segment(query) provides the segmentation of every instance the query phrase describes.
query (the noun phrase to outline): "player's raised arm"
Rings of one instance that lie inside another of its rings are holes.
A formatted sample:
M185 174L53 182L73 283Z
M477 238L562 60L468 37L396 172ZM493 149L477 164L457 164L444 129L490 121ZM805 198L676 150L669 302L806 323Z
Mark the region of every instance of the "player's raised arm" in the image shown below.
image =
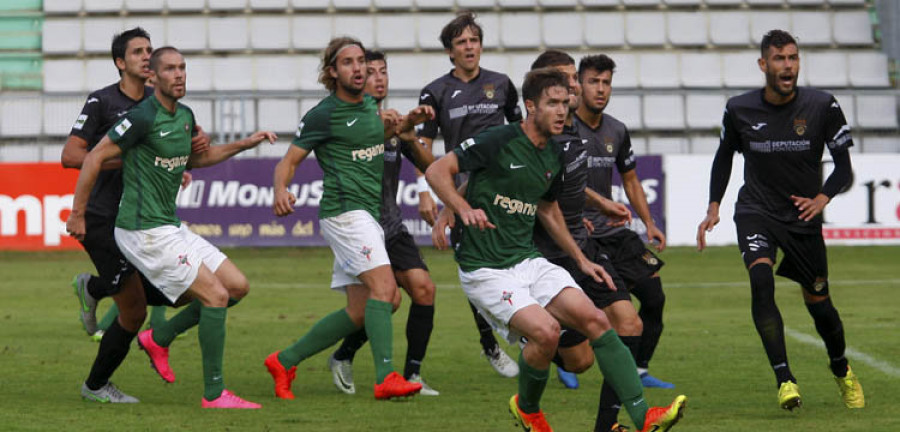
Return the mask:
M196 168L214 165L228 159L237 154L245 150L253 148L264 141L268 141L273 144L278 137L273 132L263 131L258 131L249 137L241 140L222 145L210 146L209 149L201 153L192 153L190 157L189 166Z
M276 166L273 179L274 194L273 212L278 216L285 216L293 212L293 206L296 201L296 197L287 189L288 184L294 176L296 168L308 155L309 151L299 146L291 145L285 155Z

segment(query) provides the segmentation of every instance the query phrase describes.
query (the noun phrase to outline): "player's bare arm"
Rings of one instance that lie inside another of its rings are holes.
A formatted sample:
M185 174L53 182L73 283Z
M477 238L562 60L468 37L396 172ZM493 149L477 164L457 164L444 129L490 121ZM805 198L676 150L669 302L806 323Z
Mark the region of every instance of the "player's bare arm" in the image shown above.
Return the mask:
M617 289L608 273L599 265L590 261L583 253L572 237L567 227L561 211L556 201L544 201L542 200L538 202L537 213L538 218L548 233L560 248L575 260L581 270L586 274L592 277L599 283L606 283L612 291Z
M666 244L666 237L656 225L652 218L643 188L635 170L631 170L621 174L623 184L623 188L632 206L647 228L647 236L649 241L655 244L656 251L664 251Z
M714 227L720 222L719 211L719 202L710 202L705 217L698 226L697 241L698 251L703 251L706 247L706 233L712 231Z
M480 230L489 229L496 228L487 218L485 212L481 209L473 209L456 188L453 178L459 172L458 159L455 153L449 153L430 165L425 174L428 182L440 199L455 213L459 215L465 226L477 226Z
M268 141L273 144L277 138L276 134L266 131L258 131L247 138L223 145L211 146L207 151L200 153L192 153L189 162L189 166L196 168L209 166L217 164L241 152L255 147L263 141Z
M64 146L61 157L61 163L64 168L72 168L81 169L84 160L88 153L88 143L80 137L74 135L70 135L67 140ZM101 167L101 170L109 170L120 169L122 165L121 160L115 158L104 162Z
M122 153L121 148L105 136L84 158L76 185L72 209L66 225L68 233L78 240L83 240L86 232L84 216L88 200L104 161L119 157Z
M396 130L402 120L402 116L396 110L390 109L379 110L379 115L383 123L384 129L384 138L387 139L395 135L396 135Z
M296 168L308 155L309 151L297 146L291 145L285 155L276 166L274 173L274 178L273 182L274 196L273 211L275 215L280 217L293 213L293 208L296 198L287 188L288 184L294 176Z
M421 188L419 190L419 201L418 210L421 217L430 225L434 225L438 216L438 208L436 203L428 190ZM433 139L428 137L420 136L418 138L420 144L422 145L426 152L433 154ZM416 174L417 178L424 178L424 173L417 170ZM425 182L423 186L428 186Z
M632 221L632 214L625 204L616 202L605 197L588 187L585 188L586 204L598 209L608 216L610 220L606 224L610 226L623 226ZM589 231L593 232L593 225L588 219L584 219L586 225L590 224Z
M210 147L211 140L208 134L204 131L200 125L195 125L194 130L194 134L191 140L191 153L201 153L207 151Z

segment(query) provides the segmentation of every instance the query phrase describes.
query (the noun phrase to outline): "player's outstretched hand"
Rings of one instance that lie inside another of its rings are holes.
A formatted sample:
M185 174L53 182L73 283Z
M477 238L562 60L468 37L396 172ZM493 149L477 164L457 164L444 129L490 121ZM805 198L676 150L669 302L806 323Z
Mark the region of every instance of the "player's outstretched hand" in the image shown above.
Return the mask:
M800 212L799 219L806 221L810 221L824 210L830 199L824 194L819 194L813 199L791 195L791 199Z
M396 110L392 109L385 109L378 112L382 120L385 132L391 131L395 131L396 127L401 123L402 117Z
M697 240L698 251L703 251L706 247L706 233L712 231L715 225L720 221L717 203L711 203L706 216L701 222L698 227Z
M79 216L72 212L69 217L66 224L66 228L69 235L76 239L76 240L83 241L85 236L86 230L85 225L85 221L83 216Z
M631 212L625 204L616 202L614 202L602 210L608 216L609 220L606 225L616 227L623 226L631 222L632 218ZM591 225L590 231L593 231L593 225Z
M665 236L659 228L653 225L647 227L647 235L650 242L658 252L662 252L666 246L666 240Z
M192 180L192 175L189 171L185 170L184 172L183 170L182 176L181 189L185 189L191 182Z
M590 276L597 282L606 284L611 291L618 291L611 277L602 266L584 258L579 264L581 271Z
M434 247L439 250L445 250L448 246L446 231L447 228L453 228L455 224L455 218L453 212L449 210L446 206L438 215L433 224L431 237Z
M294 211L293 207L296 200L296 196L286 189L279 190L276 188L273 207L273 210L276 216L282 217L290 214Z
M249 139L250 147L247 148L252 148L264 141L269 141L270 144L274 144L277 139L277 135L273 132L265 131L256 131Z
M492 229L497 228L488 219L485 213L482 209L468 209L460 212L460 218L465 226L476 226L479 230Z
M196 133L191 140L191 153L203 153L209 149L211 140L209 136L199 125L195 125L194 129Z
M434 226L438 215L438 207L431 195L430 191L419 192L419 198L418 211L423 220L427 222L429 225Z

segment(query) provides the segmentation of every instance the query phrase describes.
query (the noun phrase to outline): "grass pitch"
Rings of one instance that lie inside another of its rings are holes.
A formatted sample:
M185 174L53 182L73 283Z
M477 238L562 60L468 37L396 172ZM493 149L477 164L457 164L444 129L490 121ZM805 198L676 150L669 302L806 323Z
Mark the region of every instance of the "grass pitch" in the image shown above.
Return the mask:
M85 253L0 253L0 430L135 430L472 431L513 431L505 403L516 390L516 381L499 377L480 356L477 335L449 253L424 250L438 289L435 327L422 372L431 385L442 393L439 397L419 397L404 403L378 402L372 396L373 367L368 346L361 350L355 362L357 395L347 396L334 389L325 361L330 350L299 364L294 401L275 400L270 379L262 364L265 356L292 343L322 316L344 305L344 298L327 289L333 259L328 249L226 250L251 281L251 295L229 313L225 365L227 386L241 396L264 405L262 411L201 411L202 373L195 329L172 345L171 363L178 380L168 386L149 368L146 356L135 347L112 380L124 391L141 399L137 405L100 405L82 401L79 392L97 349L78 325L76 301L68 284L74 274L92 269ZM668 263L661 273L668 299L664 334L651 367L654 375L677 384L675 390L647 389L646 396L652 405L666 404L679 392L689 396L687 415L674 431L900 431L900 358L898 303L900 247L829 247L832 296L845 324L850 360L865 389L867 408L852 411L843 407L829 371L826 356L795 284L778 277L777 299L788 330L788 353L805 405L795 413L778 409L774 380L750 316L749 284L736 247L712 249L700 254L689 248L673 248L660 255ZM596 368L581 376L581 389L564 390L553 372L542 405L555 431L591 431L601 380ZM408 302L407 297L394 319L394 353L401 369L406 347L404 331ZM506 348L515 357L516 347Z

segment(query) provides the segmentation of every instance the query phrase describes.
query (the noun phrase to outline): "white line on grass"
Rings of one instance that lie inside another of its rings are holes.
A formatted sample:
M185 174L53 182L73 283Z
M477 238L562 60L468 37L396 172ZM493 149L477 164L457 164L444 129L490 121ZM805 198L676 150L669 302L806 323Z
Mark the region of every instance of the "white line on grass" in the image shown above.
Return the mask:
M894 377L900 377L900 369L894 366L888 362L877 359L865 353L861 352L847 346L845 352L846 356L854 360L859 361L888 375ZM798 341L806 344L824 348L824 343L818 338L793 330L785 326L785 334Z

